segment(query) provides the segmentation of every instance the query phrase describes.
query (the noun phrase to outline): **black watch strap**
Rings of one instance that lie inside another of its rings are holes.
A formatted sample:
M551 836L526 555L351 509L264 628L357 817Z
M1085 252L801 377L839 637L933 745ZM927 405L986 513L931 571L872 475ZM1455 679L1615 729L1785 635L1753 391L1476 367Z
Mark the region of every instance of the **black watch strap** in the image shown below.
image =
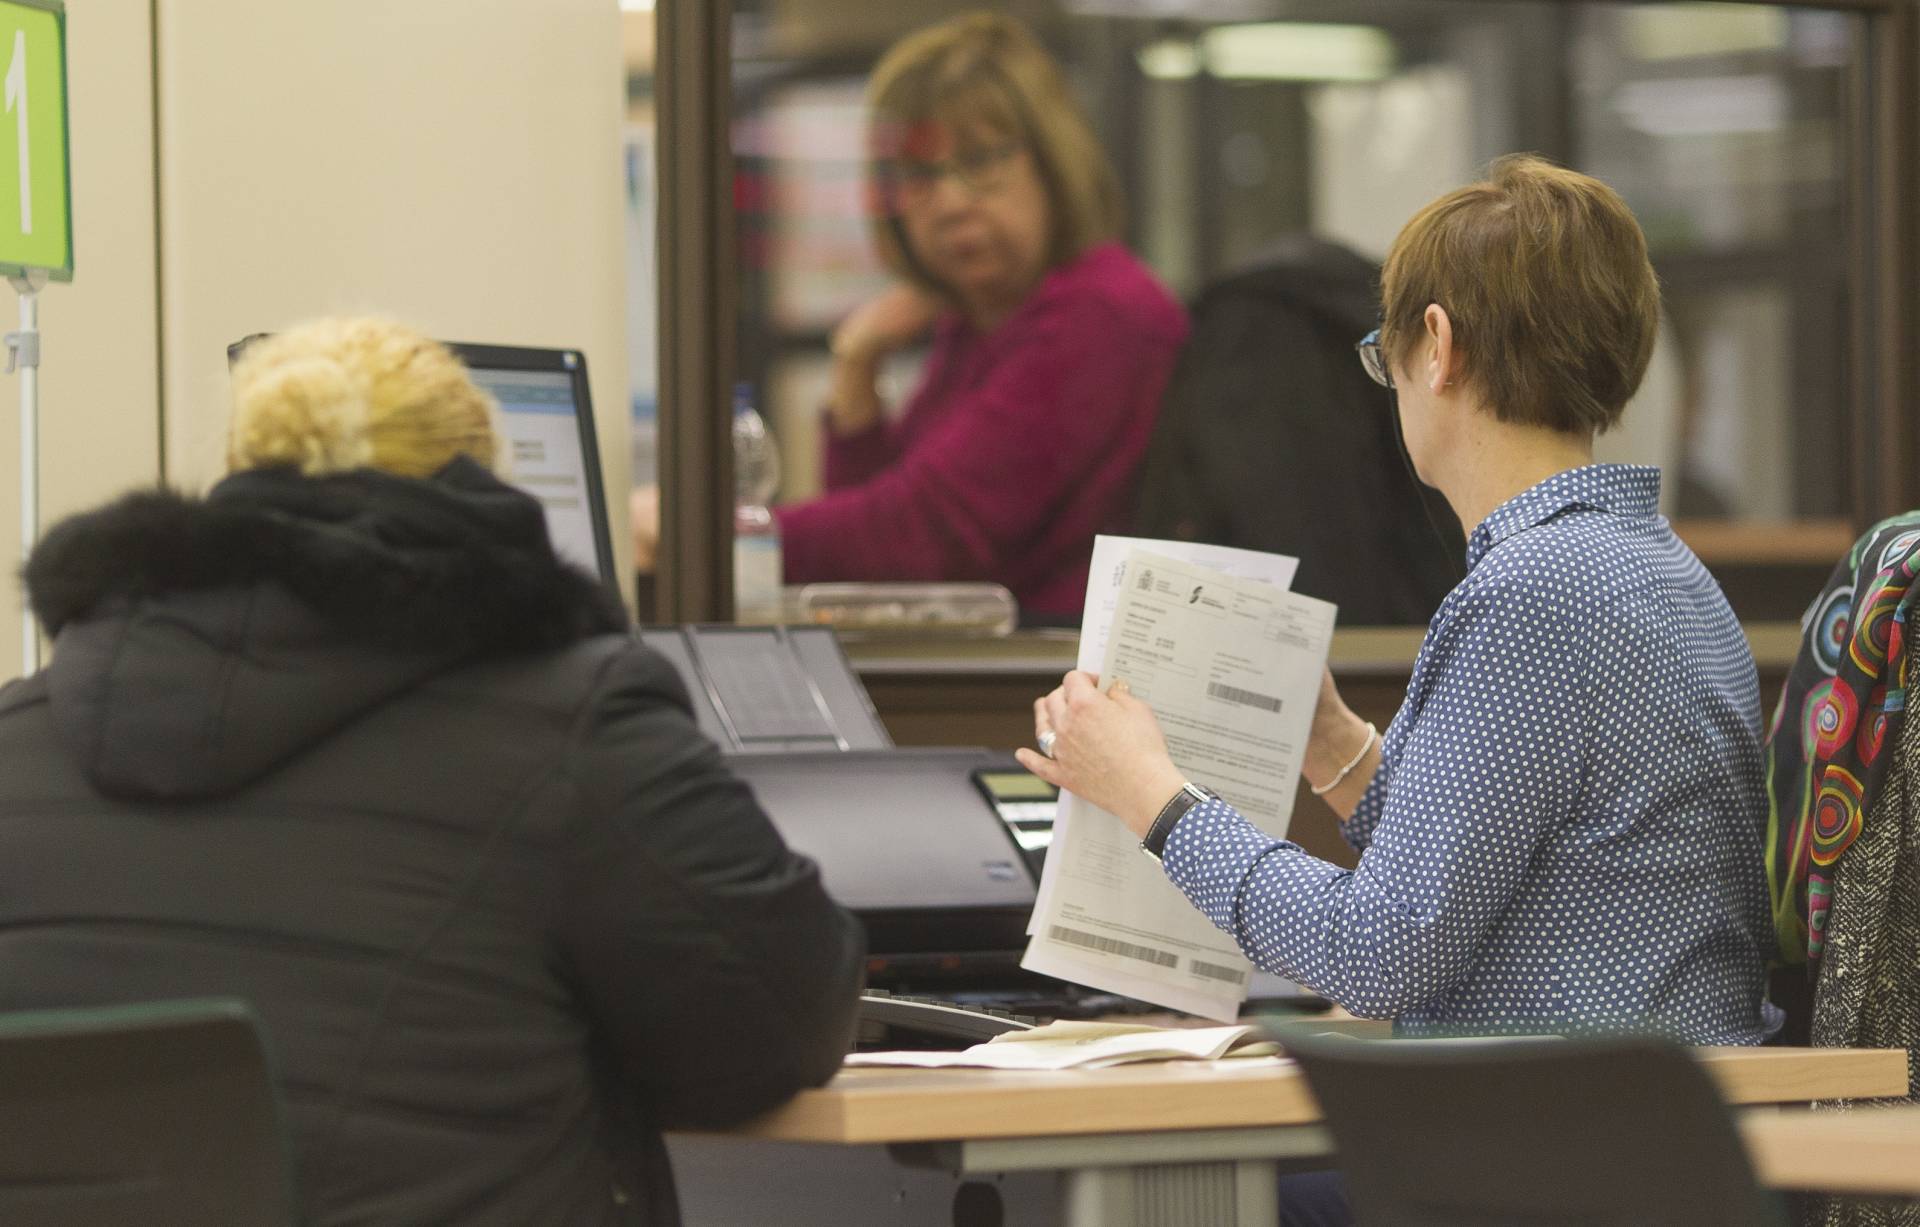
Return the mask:
M1161 860L1165 846L1176 824L1192 807L1204 801L1216 798L1218 794L1188 781L1161 809L1141 842L1141 850L1157 862Z

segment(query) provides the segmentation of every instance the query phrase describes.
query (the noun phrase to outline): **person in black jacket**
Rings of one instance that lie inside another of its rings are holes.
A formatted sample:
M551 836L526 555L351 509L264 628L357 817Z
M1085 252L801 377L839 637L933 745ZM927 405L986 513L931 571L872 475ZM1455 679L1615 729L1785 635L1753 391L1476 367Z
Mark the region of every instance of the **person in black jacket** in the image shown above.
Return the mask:
M1300 559L1293 589L1337 604L1341 626L1425 625L1462 575L1465 535L1444 497L1418 479L1404 450L1392 395L1369 379L1353 358L1353 341L1379 322L1379 268L1360 254L1312 235L1285 236L1254 262L1212 284L1192 304L1193 331L1167 388L1146 457L1133 530L1141 536L1197 541L1291 555Z
M203 499L141 492L53 529L25 571L33 608L56 639L52 667L0 692L0 1009L87 1006L177 997L241 996L262 1016L289 1111L302 1209L308 1223L658 1225L678 1220L660 1130L735 1123L833 1075L848 1047L864 949L857 923L826 897L815 865L790 851L696 727L674 669L630 636L623 609L598 582L555 559L539 504L495 477L494 409L447 350L393 324L327 320L255 344L236 369L230 474Z

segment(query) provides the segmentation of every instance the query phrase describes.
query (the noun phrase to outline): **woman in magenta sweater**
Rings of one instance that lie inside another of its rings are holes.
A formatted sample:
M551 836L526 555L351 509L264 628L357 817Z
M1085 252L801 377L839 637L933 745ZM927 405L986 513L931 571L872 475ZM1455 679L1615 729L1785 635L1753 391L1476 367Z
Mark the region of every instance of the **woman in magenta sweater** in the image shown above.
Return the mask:
M882 257L903 283L852 314L832 337L833 377L827 412L826 495L778 509L788 583L828 580L986 580L1008 586L1028 619L1062 620L1081 609L1094 534L1123 530L1162 391L1187 330L1183 308L1119 242L1121 206L1115 177L1054 61L1022 25L1005 17L980 12L951 20L904 39L880 62L873 79L875 232ZM923 378L899 416L890 421L875 383L882 359L931 332L933 344Z

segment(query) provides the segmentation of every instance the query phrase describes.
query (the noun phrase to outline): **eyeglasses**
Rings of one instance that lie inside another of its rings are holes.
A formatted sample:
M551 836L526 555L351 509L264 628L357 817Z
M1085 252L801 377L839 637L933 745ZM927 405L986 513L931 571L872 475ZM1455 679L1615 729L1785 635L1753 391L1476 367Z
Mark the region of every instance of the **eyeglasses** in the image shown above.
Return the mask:
M1394 386L1392 376L1384 353L1381 347L1380 331L1377 327L1356 343L1355 348L1363 368L1372 380L1383 387L1391 390Z
M885 180L901 203L921 201L931 196L941 180L950 175L976 197L993 192L1006 184L1012 158L1025 147L1019 142L1007 143L963 152L946 159L893 158L884 164L883 173Z

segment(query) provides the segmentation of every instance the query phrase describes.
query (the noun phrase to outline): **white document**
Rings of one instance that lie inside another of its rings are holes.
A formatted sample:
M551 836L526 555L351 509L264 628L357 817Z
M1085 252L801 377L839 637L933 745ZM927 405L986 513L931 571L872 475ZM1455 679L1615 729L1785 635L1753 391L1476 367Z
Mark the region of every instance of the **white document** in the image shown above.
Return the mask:
M1122 592L1126 564L1133 550L1143 549L1190 564L1208 567L1233 576L1261 581L1284 591L1290 588L1299 560L1286 556L1207 544L1105 535L1095 536L1075 669L1096 674L1104 667L1110 629ZM1048 852L1027 933L1034 933L1046 909L1060 862ZM1069 793L1060 796L1052 836L1057 841L1073 823L1077 801Z
M1167 1028L1064 1021L1025 1031L1009 1032L961 1051L912 1051L855 1053L845 1059L848 1066L899 1066L923 1068L972 1067L1012 1070L1050 1070L1096 1068L1119 1064L1182 1059L1210 1060L1274 1055L1279 1045L1262 1038L1256 1025L1242 1025L1197 1029Z
M1136 547L1122 570L1122 588L1114 600L1100 669L1102 685L1123 678L1156 712L1175 763L1187 776L1216 790L1253 823L1279 838L1285 835L1336 612L1331 604ZM1252 969L1230 937L1213 926L1138 848L1138 840L1117 818L1077 799L1062 798L1063 831L1057 820L1041 896L1029 925L1030 943L1021 965L1035 971L1223 1021L1235 1019Z

